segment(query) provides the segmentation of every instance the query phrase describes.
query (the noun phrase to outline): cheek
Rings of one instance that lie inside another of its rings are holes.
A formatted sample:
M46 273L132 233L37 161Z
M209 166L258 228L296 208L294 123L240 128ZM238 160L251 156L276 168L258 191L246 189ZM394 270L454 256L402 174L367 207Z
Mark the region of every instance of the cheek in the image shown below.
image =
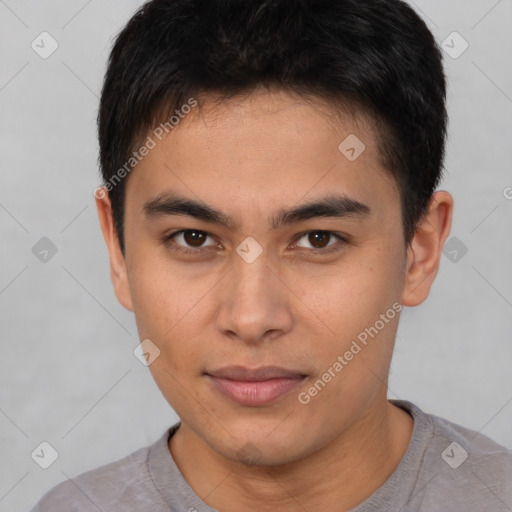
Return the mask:
M147 257L142 265L138 265L137 270L130 275L130 284L138 332L141 340L149 338L159 347L161 354L154 371L164 364L166 369L174 375L183 373L184 368L193 368L197 363L197 354L204 345L205 325L209 324L208 318L211 318L212 312L210 307L215 289L215 283L220 278L215 275L201 275L196 271L182 267L172 266L167 262L152 261ZM164 374L159 377L170 378Z
M326 324L324 328L329 327L337 334L354 334L354 330L370 322L374 322L401 297L403 282L401 254L392 247L378 246L369 246L353 251L350 255L328 271L324 269L312 275L306 271L298 274L293 278L297 291L296 295Z
M129 279L134 311L139 329L146 335L161 336L172 329L177 322L193 307L193 303L197 301L198 292L195 288L194 282L187 278L179 268L173 266L152 254L141 254L136 256L138 264L130 268Z
M303 309L313 311L314 315L308 314L319 328L315 335L322 342L311 348L317 352L322 374L330 368L338 375L330 386L334 394L325 393L325 401L336 400L334 390L346 392L355 397L369 392L379 385L379 379L385 380L394 344L399 317L401 292L400 287L401 256L391 247L386 248L387 247L369 247L359 252L328 274L315 276L313 280L302 278L301 285L303 292L302 298L309 307ZM337 372L332 369L339 356L344 359L342 370ZM314 326L310 323L311 331Z

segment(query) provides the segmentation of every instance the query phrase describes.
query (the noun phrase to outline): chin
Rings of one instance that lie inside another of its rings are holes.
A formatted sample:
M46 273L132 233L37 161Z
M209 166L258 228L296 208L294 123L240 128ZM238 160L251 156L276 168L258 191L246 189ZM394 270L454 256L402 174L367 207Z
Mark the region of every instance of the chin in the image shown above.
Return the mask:
M320 438L317 443L308 441L305 436L310 429L303 433L299 431L299 425L290 425L287 429L282 419L273 418L262 422L251 420L245 424L240 422L236 425L232 423L224 423L226 431L220 426L213 437L211 429L204 433L204 440L213 450L225 458L249 466L278 466L294 462L314 452L316 443L320 449L322 442Z

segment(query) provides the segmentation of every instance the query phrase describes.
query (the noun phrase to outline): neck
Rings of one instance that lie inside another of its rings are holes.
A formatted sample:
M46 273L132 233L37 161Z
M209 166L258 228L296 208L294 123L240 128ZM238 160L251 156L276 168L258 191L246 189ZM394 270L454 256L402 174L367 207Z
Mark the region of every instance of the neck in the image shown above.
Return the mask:
M369 406L363 415L346 430L320 450L306 458L279 466L246 466L227 459L213 450L192 431L183 424L169 442L169 448L178 467L189 484L205 503L221 512L236 510L241 512L268 511L294 512L299 509L312 510L331 509L339 511L348 511L364 501L383 484L397 467L407 448L412 434L413 420L408 413L388 402L384 396Z

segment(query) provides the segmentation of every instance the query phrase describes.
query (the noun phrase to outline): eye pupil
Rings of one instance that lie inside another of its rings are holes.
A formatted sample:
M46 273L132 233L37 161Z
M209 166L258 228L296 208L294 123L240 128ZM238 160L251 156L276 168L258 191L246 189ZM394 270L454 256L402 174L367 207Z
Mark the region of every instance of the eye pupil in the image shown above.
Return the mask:
M321 248L325 247L328 243L330 235L326 232L313 232L309 234L309 240L312 245L316 248ZM317 243L320 242L320 247L316 247L315 244Z
M183 237L187 244L193 247L200 247L204 241L205 237L204 233L200 231L194 231L190 230L183 233Z

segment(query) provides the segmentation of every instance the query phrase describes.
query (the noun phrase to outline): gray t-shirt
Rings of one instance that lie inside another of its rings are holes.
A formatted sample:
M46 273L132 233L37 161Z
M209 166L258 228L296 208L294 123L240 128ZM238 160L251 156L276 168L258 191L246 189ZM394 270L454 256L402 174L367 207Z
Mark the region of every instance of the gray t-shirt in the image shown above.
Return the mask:
M483 435L433 415L427 414L410 402L401 400L389 400L394 404L409 412L414 419L413 433L408 447L400 463L387 481L352 512L491 512L512 511L512 452ZM153 445L140 449L120 460L82 474L55 487L44 496L31 512L131 512L217 512L202 501L188 484L173 460L167 442L180 426L177 422Z

